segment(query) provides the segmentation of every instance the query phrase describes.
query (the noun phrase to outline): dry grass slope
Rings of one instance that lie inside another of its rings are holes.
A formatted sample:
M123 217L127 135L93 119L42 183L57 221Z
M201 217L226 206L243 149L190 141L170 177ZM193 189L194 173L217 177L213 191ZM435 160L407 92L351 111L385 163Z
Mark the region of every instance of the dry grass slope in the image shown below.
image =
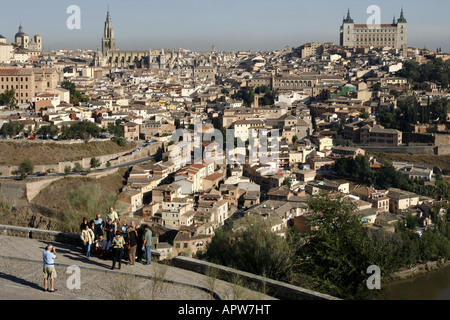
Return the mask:
M126 146L122 147L113 142L109 141L97 141L86 143L54 143L32 142L0 142L0 165L17 165L28 159L32 161L34 165L45 165L56 164L59 162L80 160L86 158L123 152L127 151L134 148L136 144L132 142L128 142Z

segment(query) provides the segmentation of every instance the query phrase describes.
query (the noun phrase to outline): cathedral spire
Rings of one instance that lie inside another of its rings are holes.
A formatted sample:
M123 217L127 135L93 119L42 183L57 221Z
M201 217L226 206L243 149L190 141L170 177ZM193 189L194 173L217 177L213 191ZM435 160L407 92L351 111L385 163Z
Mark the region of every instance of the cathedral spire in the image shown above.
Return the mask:
M113 27L109 9L109 4L108 7L107 15L106 19L105 24L102 41L102 52L104 53L109 50L115 50L115 39Z

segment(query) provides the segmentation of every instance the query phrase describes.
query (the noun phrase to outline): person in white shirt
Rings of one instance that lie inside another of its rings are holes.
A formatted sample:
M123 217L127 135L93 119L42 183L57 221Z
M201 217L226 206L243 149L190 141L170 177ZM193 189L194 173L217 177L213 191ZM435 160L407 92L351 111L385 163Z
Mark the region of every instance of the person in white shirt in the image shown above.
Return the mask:
M119 230L117 228L117 223L119 219L117 213L112 206L111 208L110 206L109 211L107 214L107 220L110 219L111 219L115 227L115 230Z

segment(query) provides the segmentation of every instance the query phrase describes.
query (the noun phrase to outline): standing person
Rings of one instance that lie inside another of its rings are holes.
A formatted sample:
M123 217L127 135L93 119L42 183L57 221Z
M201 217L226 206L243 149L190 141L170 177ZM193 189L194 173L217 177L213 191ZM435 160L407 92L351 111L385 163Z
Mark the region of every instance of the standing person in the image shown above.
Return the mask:
M115 232L115 228L113 224L111 219L108 219L107 224L105 228L107 240L107 246L106 250L109 251L111 247L112 241L114 237Z
M86 216L85 218L84 216L83 221L80 225L80 231L81 233L84 229L85 230L86 225L89 226L88 220Z
M123 219L121 227L118 229L120 230L122 235L124 239L126 244L124 248L124 255L125 259L128 259L128 238L127 240L128 236L127 230L128 228L127 221Z
M128 253L130 266L135 264L136 257L137 241L138 234L136 230L135 229L135 223L133 220L130 224L130 226L127 230L127 244L129 247Z
M46 248L46 249L43 253L43 262L44 284L44 291L53 292L57 291L58 290L54 288L54 280L57 276L56 271L54 264L54 260L57 259L57 256L55 248L50 243ZM48 279L50 279L50 290L48 287Z
M144 228L140 225L136 227L137 235L138 235L137 240L136 260L138 262L140 262L142 260L143 254L143 249L142 251L143 245L143 238L145 230L142 229Z
M149 226L146 224L144 227L145 232L144 235L143 242L143 246L142 250L145 251L146 262L143 264L147 265L150 265L151 263L151 255L152 235L152 231L151 231Z
M90 228L86 225L85 230L82 231L81 235L81 239L83 242L85 250L86 257L89 261L90 257L91 246L95 239L95 235L92 229Z
M102 219L100 214L97 214L96 217L96 219L94 219L95 227L96 227L95 231L96 239L99 239L99 236L102 235L103 237L104 233L105 221Z
M115 236L112 241L113 251L113 264L111 268L111 271L115 269L116 262L118 262L118 268L120 271L121 267L121 263L123 255L124 249L125 241L121 234L121 231L117 231Z
M115 230L119 230L117 228L117 224L119 220L117 212L116 212L112 206L109 208L109 212L107 214L107 219L111 219L113 224L114 224Z

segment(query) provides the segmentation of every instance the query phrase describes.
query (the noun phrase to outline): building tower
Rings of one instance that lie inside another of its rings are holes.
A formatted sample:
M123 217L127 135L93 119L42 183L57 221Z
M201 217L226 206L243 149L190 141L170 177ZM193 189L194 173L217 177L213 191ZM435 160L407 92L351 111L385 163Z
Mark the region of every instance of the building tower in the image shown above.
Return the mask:
M402 8L400 17L397 22L397 48L401 51L403 56L406 57L407 55L407 21L404 16L404 12Z
M104 55L107 51L111 50L115 50L115 39L114 32L112 24L111 16L110 15L109 8L108 6L107 17L105 23L104 31L102 41L102 52Z
M18 46L23 49L28 49L29 41L29 35L25 33L24 32L22 26L20 22L19 30L16 34L14 38L15 38L15 42L17 45Z
M340 45L343 46L352 47L355 45L354 42L354 36L353 38L354 32L354 20L351 18L350 13L350 9L348 9L347 17L343 19L343 22L340 31Z

